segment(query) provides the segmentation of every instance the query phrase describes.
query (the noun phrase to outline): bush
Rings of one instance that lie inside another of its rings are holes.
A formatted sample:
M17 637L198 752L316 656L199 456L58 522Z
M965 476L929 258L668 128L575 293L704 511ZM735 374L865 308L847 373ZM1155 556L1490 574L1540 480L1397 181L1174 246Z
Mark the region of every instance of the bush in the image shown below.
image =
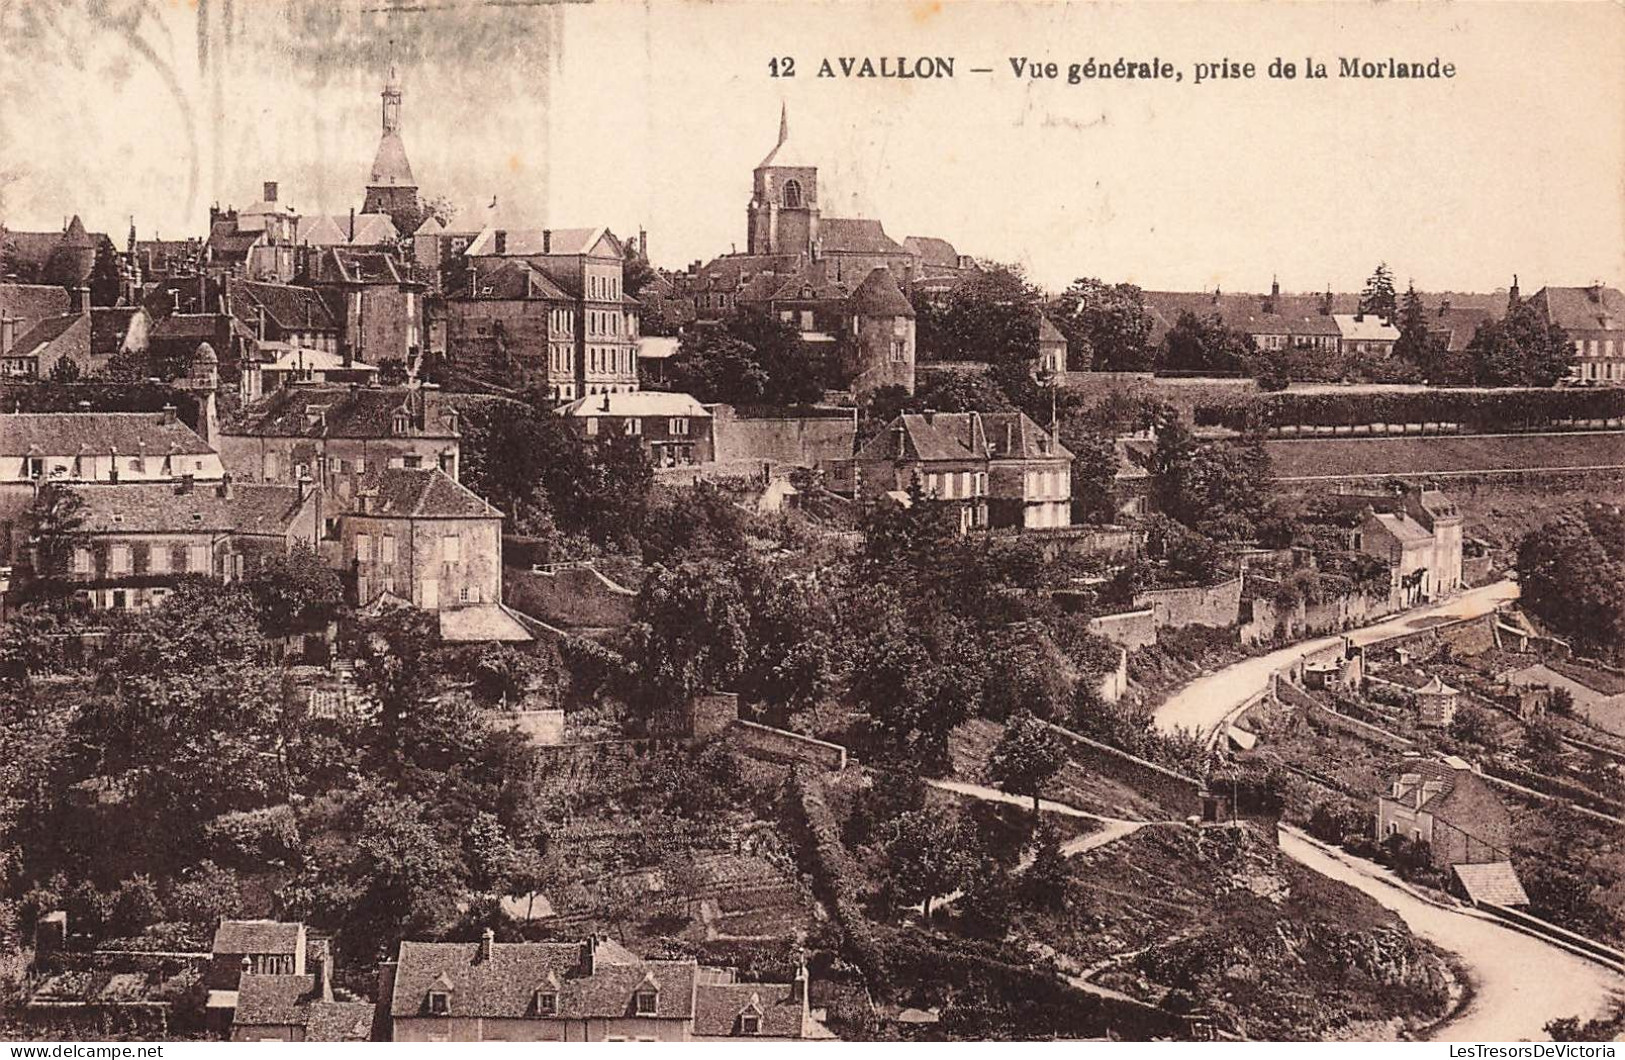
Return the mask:
M164 920L165 916L156 885L150 877L143 874L135 876L122 882L113 896L108 924L109 929L120 934L135 935L151 925Z
M228 812L213 819L204 827L204 837L211 851L224 862L244 867L257 867L266 862L286 862L297 859L302 844L296 817L291 806L282 804L253 810Z

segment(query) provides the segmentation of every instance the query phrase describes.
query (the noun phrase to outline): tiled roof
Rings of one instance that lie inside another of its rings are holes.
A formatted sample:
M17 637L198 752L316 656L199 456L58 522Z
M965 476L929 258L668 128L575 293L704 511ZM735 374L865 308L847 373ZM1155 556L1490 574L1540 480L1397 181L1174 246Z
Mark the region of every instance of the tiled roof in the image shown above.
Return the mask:
M783 277L797 273L806 265L806 258L801 255L764 255L730 254L715 258L700 268L697 278L698 289L732 291L749 281L764 274Z
M305 1042L350 1042L370 1040L375 1007L367 1002L328 1001L312 1001L306 1007Z
M599 943L593 975L582 975L581 946L574 943L492 943L490 957L481 960L479 943L402 942L389 1014L395 1017L427 1016L430 988L448 991L451 1016L462 1018L536 1018L535 995L539 989L557 994L557 1019L619 1018L632 1015L636 990L650 977L658 986L658 1019L688 1019L693 1016L697 964L692 961L640 960L608 952L605 944Z
M1056 439L1024 413L1013 411L974 414L981 419L980 432L986 443L990 456L996 459L1073 459L1073 454ZM961 417L968 420L973 414L937 414L938 423L944 420L954 421ZM968 440L973 435L969 430L961 429L960 436Z
M767 1038L801 1038L805 1034L803 1005L794 998L794 985L779 983L730 983L726 984L701 984L696 989L694 1035L716 1037L741 1035L740 1016L748 1011L760 1016L759 1036Z
M1476 864L1458 864L1453 866L1453 871L1467 895L1475 904L1486 903L1502 906L1528 905L1529 899L1511 862L1502 861Z
M941 238L909 236L904 241L905 248L918 256L924 265L955 269L959 267L959 254L951 243Z
M1055 325L1047 315L1040 314L1039 318L1038 339L1039 343L1066 343L1066 337Z
M299 937L303 930L303 924L298 922L285 922L261 919L257 920L222 920L216 930L211 951L216 954L287 954L296 952Z
M1453 695L1458 694L1458 690L1444 683L1439 676L1435 675L1422 687L1414 690L1418 693L1430 695Z
M853 293L850 285L845 282L830 279L827 262L806 262L803 267L781 279L778 274L762 273L765 286L772 290L769 299L773 301L838 301L848 299ZM743 292L740 297L745 300L752 300Z
M390 216L382 213L359 213L354 218L355 231L353 240L350 234L350 218L346 215L316 215L299 217L295 238L297 243L324 247L350 245L358 247L392 245L398 241L399 234Z
M67 291L63 287L49 285L0 283L0 317L14 318L21 322L16 329L20 332L45 318L67 313L71 304Z
M546 229L541 228L501 229L487 226L465 252L470 256L496 255L496 233L502 231L504 248L500 253L510 256L559 256L588 254L602 240L607 238L611 244L610 253L618 257L624 252L618 240L605 228L580 228Z
M384 468L366 471L357 484L356 494L350 510L352 514L404 518L501 518L501 512L438 469Z
M406 411L415 437L454 439L458 434L446 418L453 410L453 398L439 391L393 387L304 386L285 387L246 407L224 427L224 433L239 436L268 437L382 438L395 436L396 414Z
M139 309L132 307L96 307L91 309L91 342L90 349L93 356L106 357L117 353L122 345L131 323Z
M881 221L857 218L826 218L820 220L818 228L818 243L824 252L835 252L906 255L908 251L885 234Z
M233 1027L305 1027L304 1040L310 1042L366 1041L370 1039L375 1007L370 1003L321 1000L316 994L315 975L250 974L242 977L233 1022Z
M1452 792L1463 770L1433 759L1415 757L1409 758L1389 770L1388 777L1391 784L1385 797L1406 804L1417 811L1429 809Z
M210 532L281 536L304 507L299 487L256 484L233 485L231 497L222 496L222 487L214 482L195 483L188 491L180 483L162 482L78 485L72 487L84 502L84 518L77 530L82 533L193 533ZM230 950L224 952L285 952L289 951Z
M38 322L24 334L18 337L13 348L9 352L9 356L17 357L37 355L59 339L83 319L83 313L69 313L63 315L47 318Z
M851 314L869 316L914 317L915 313L911 304L903 294L890 270L884 267L873 269L849 299L847 309Z
M189 339L200 342L215 338L222 330L222 323L226 318L221 314L197 314L179 313L163 317L155 322L149 332L149 340L170 339L176 340Z
M337 324L319 293L311 288L291 285L240 280L228 280L227 299L229 310L243 325L252 329L257 326L255 306L262 307L269 320L280 328L290 330L337 330Z
M692 396L682 392L636 391L584 396L558 409L556 414L573 418L622 417L670 417L711 418L711 413Z
M1500 314L1487 308L1451 306L1447 308L1441 308L1428 318L1428 330L1443 338L1448 352L1460 352L1466 349L1480 325L1500 318Z
M206 244L215 255L233 258L241 258L246 256L248 250L263 238L264 233L260 231L239 231L235 220L220 220L213 224Z
M1569 331L1625 330L1625 294L1615 288L1598 285L1594 287L1544 287L1530 298L1530 302L1547 321L1558 325Z
M161 454L202 455L214 452L196 433L178 420L166 424L161 413L99 412L72 413L0 413L0 455L13 456L29 455L63 456L114 451L123 454Z
M315 263L314 278L321 281L334 281L348 283L374 283L397 284L412 282L411 269L389 252L348 247L330 247Z

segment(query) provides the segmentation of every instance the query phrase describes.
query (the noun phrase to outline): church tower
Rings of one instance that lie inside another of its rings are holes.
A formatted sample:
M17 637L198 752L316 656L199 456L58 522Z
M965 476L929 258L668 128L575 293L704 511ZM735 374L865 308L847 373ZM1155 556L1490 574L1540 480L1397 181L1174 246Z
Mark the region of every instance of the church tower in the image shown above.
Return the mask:
M811 254L818 237L819 208L816 163L801 157L789 140L787 107L781 107L781 120L777 145L754 170L752 198L748 207L748 228L747 251L753 255L780 254Z
M390 215L400 235L410 237L419 225L421 218L418 191L400 134L400 117L402 96L397 69L392 60L383 92L381 114L382 134L369 177L363 213L385 213Z

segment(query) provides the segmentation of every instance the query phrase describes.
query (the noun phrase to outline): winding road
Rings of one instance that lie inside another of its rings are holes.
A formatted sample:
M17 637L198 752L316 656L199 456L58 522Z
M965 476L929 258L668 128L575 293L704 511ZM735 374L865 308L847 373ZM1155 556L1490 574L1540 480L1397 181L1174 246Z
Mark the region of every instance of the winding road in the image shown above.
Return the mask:
M1349 633L1310 640L1243 661L1190 682L1159 707L1153 716L1156 726L1166 732L1189 730L1206 737L1222 726L1239 707L1267 688L1272 674L1306 656L1338 644L1346 634L1356 644L1368 644L1446 621L1476 617L1493 611L1498 605L1517 598L1517 583L1503 580L1470 590L1442 602L1407 611Z

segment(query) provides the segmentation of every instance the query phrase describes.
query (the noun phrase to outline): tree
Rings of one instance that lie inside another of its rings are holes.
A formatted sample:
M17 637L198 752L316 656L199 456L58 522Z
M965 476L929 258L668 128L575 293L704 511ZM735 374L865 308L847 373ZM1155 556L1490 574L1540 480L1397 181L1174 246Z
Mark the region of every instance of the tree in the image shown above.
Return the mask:
M967 841L967 831L957 815L929 809L906 812L895 819L882 845L893 895L905 904L921 903L923 918L929 919L931 903L937 897L951 893L965 882L974 865Z
M1625 654L1625 550L1618 537L1625 531L1625 517L1605 505L1589 504L1565 512L1552 521L1520 540L1514 565L1519 579L1521 603L1560 633L1582 647L1616 660Z
M1525 303L1510 309L1502 320L1484 322L1476 330L1465 352L1476 383L1489 386L1552 386L1567 375L1574 356L1573 346L1565 331L1558 325L1545 325L1534 308Z
M658 565L650 570L638 599L633 626L638 685L647 717L664 708L680 706L702 689L734 689L742 673L748 647L749 615L742 586L727 565L714 560L683 562L670 569Z
M425 822L426 806L411 798L387 798L368 806L363 815L361 833L356 842L357 876L363 888L363 898L356 906L356 915L346 926L348 950L359 958L379 955L397 939L429 935L451 916L461 868L457 856L443 844L431 825Z
M50 378L52 382L63 384L71 384L76 382L80 379L82 372L79 363L71 357L64 356L58 359L52 366L50 373Z
M1392 274L1384 262L1379 264L1368 279L1360 297L1358 308L1360 314L1375 316L1385 321L1393 321L1398 315L1398 302Z
M321 628L336 615L343 598L343 586L339 575L325 564L313 549L302 541L287 552L268 555L258 569L251 572L244 583L257 600L267 631L278 634L291 634Z
M690 329L683 337L669 367L673 388L690 394L702 401L744 405L764 404L786 406L817 402L832 380L833 366L802 341L794 326L755 308L740 308L717 324Z
M1081 370L1090 364L1083 357L1092 353L1092 368L1096 371L1144 371L1151 366L1150 332L1151 319L1139 287L1127 283L1111 285L1094 278L1081 278L1074 281L1052 306L1052 320L1068 339L1069 370Z
M1426 311L1420 296L1412 283L1404 295L1398 315L1399 337L1394 347L1393 355L1417 365L1425 378L1436 381L1442 365L1444 350L1440 340L1429 331Z
M1030 794L1033 799L1033 810L1036 818L1040 809L1040 793L1043 786L1053 779L1067 759L1067 749L1062 737L1048 724L1028 713L1012 718L988 761L990 772L998 786L1014 794Z
M940 305L921 292L915 295L917 345L922 359L996 363L1012 360L1028 366L1037 356L1038 321L1042 308L1042 293L1028 281L1019 266L986 262L982 268L963 279Z
M1071 475L1072 499L1072 518L1074 523L1105 523L1113 521L1115 514L1116 481L1120 465L1115 439L1106 433L1091 429L1078 430L1072 427L1073 420L1069 419L1060 432L1062 444L1075 455Z
M646 286L656 278L655 272L642 250L637 243L629 240L625 246L622 287L627 296L637 298Z
M1230 374L1248 371L1257 354L1251 335L1231 329L1217 314L1203 319L1188 311L1183 311L1165 335L1157 359L1159 367L1175 371Z
M48 481L40 486L22 521L27 536L34 546L34 575L48 585L54 585L69 575L74 548L73 534L82 527L87 517L87 505L79 493L66 485Z

